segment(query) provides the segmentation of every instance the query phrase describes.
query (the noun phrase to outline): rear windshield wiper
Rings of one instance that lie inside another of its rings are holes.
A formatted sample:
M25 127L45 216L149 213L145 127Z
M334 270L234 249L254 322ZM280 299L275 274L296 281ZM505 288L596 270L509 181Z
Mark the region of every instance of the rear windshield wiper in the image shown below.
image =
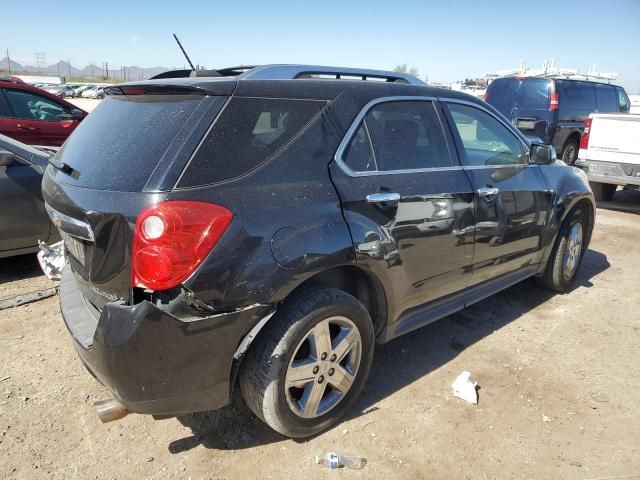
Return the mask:
M48 163L58 170L70 176L75 179L79 178L80 174L78 171L66 163L56 159L53 157L48 158Z

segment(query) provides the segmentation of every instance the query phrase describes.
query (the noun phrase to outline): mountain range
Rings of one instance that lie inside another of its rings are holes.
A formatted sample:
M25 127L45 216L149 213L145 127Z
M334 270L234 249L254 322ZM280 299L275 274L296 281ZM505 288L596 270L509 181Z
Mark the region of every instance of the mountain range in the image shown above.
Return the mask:
M29 65L23 65L5 57L0 62L0 72L7 73L10 71L16 74L27 74L51 76L77 77L96 78L104 76L104 67L93 64L88 65L81 69L75 67L64 61L60 61L54 64L38 69L37 67ZM127 80L136 80L145 79L163 72L169 70L169 68L160 66L146 68L135 66L125 67L124 71L120 69L109 69L109 78L122 78L125 74Z

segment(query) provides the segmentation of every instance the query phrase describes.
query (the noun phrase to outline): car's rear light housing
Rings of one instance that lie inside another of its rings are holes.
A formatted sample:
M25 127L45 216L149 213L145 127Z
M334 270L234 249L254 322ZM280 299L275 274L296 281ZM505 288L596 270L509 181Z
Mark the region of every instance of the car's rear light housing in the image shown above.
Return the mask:
M588 118L584 120L584 130L580 140L580 149L588 149L589 142L590 130L592 123L592 118Z
M549 110L558 110L559 106L559 96L557 92L554 92L550 94Z
M138 215L135 225L132 255L132 286L154 290L165 290L175 287L187 279L204 260L218 242L232 221L233 213L221 205L192 201L168 201L145 209Z

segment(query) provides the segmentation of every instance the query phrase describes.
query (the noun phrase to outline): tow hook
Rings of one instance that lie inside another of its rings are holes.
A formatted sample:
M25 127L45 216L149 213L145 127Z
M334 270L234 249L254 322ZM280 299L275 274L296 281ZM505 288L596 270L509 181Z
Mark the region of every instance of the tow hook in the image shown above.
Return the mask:
M95 402L94 406L101 421L104 423L115 421L123 418L128 415L129 411L115 399L108 399Z

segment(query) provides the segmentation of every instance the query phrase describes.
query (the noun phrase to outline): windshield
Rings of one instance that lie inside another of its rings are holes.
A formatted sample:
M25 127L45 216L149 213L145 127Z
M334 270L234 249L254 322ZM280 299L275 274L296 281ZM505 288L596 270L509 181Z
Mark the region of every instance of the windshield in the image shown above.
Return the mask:
M106 97L94 111L83 120L63 146L56 157L77 171L79 175L69 176L60 176L59 181L74 185L102 190L141 191L157 165L181 129L204 97L200 95L142 95L128 96L120 95Z
M491 83L487 91L487 102L496 108L508 118L512 117L516 109L520 111L543 110L548 110L551 90L551 84L548 80L542 79L524 79L520 80L516 78L504 78L498 79Z

